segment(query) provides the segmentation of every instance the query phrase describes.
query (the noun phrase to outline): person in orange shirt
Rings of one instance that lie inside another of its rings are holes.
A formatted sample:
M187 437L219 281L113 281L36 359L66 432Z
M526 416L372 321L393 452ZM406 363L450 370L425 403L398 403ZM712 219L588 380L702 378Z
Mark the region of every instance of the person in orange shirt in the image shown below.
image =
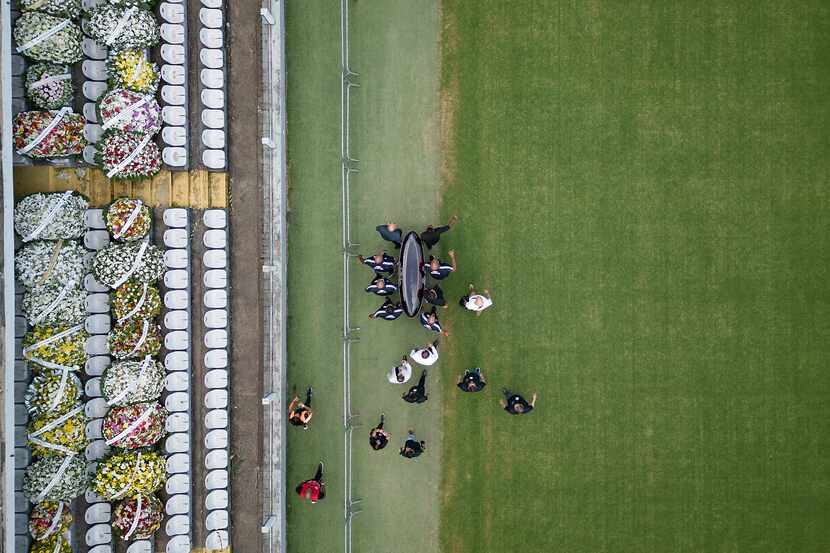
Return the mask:
M301 402L296 393L289 406L288 411L289 423L295 426L302 426L306 431L313 416L313 412L311 408L312 393L313 391L311 386L307 390L306 399L305 403Z

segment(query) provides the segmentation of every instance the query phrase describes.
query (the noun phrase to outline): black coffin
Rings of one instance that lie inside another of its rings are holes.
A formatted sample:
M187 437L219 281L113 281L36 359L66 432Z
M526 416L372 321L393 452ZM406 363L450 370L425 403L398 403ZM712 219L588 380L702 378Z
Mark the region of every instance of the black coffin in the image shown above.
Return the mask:
M401 246L399 284L402 306L407 316L412 317L417 316L421 307L424 283L424 278L422 269L424 257L421 240L416 232L409 232L404 238Z

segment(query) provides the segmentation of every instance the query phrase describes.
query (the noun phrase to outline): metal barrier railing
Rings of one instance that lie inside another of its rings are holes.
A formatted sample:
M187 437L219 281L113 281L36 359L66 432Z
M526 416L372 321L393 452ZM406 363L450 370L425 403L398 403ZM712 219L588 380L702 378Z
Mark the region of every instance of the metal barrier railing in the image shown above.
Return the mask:
M285 391L286 387L286 254L285 215L286 197L285 123L284 0L263 0L260 11L262 20L262 101L260 112L262 150L263 206L262 253L263 259L263 380L263 446L262 473L263 553L286 553L285 527L286 449Z
M357 333L360 327L352 327L350 320L350 281L349 276L350 258L357 254L353 251L359 244L352 242L350 220L350 183L352 173L358 172L358 160L353 157L350 148L350 94L352 87L359 87L352 79L359 75L351 69L349 62L348 13L348 0L341 0L341 175L342 209L343 283L343 363L344 397L343 415L344 431L344 553L352 553L352 517L360 511L354 506L361 501L352 496L352 433L355 426L356 415L351 412L350 362L351 343L358 340Z

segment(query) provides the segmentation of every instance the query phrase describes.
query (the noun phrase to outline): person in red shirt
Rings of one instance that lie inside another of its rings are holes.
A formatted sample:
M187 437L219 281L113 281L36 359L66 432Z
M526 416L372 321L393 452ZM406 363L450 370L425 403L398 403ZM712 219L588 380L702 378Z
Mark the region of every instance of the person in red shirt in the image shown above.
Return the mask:
M301 498L307 499L313 504L325 498L325 482L323 477L324 463L321 461L318 466L315 476L311 479L305 481L297 486L296 491Z

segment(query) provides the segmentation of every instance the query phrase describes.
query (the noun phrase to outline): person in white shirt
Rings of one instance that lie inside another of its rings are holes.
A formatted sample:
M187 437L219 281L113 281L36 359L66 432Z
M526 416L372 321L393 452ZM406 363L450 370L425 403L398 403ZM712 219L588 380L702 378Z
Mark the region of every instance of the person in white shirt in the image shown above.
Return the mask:
M407 360L406 356L403 356L399 365L390 370L387 374L387 378L390 383L397 384L402 384L407 382L410 380L412 373L412 369L411 365Z
M493 305L489 290L485 289L482 294L477 294L473 284L470 284L468 290L468 295L462 297L459 302L460 305L468 310L476 312L479 317L482 311Z
M427 366L433 365L438 359L438 342L437 339L434 343L428 344L423 348L416 348L411 351L409 355L412 360L422 365Z

